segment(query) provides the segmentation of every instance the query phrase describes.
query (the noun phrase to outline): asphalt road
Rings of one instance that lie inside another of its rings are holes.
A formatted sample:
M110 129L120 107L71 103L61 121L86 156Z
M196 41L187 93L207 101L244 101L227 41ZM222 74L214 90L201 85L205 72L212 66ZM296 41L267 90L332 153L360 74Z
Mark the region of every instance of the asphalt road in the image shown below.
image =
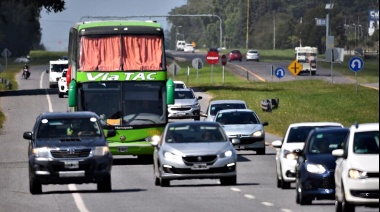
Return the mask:
M48 89L48 81L45 67L31 67L31 78L25 81L18 76L20 90L16 92L3 93L0 101L2 110L7 118L4 128L0 130L0 211L13 211L17 212L30 211L50 212L55 211L93 211L97 212L112 211L157 211L161 212L176 211L186 212L201 211L213 212L228 211L250 212L254 211L265 212L307 212L334 211L334 201L315 201L311 206L300 206L295 203L295 190L293 184L291 189L283 190L276 188L275 169L275 149L267 146L267 155L256 155L253 151L239 152L238 173L238 184L234 186L222 186L215 180L196 180L172 181L171 187L163 188L154 186L153 169L151 164L140 163L135 157L116 158L112 171L112 183L113 191L109 193L97 193L95 184L71 185L51 185L43 186L43 195L33 195L29 194L27 155L28 141L22 138L22 132L31 130L37 115L46 111L67 111L67 98L59 99L57 89ZM203 108L209 99L206 94L196 93L205 97L201 102ZM370 209L361 207L356 211L378 211L378 209ZM279 138L267 135L267 143Z

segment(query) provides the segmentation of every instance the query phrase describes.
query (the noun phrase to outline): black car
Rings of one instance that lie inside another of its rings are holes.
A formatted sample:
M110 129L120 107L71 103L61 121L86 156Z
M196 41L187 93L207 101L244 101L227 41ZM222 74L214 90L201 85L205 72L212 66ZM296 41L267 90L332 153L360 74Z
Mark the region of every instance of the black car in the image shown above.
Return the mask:
M23 138L29 140L28 156L29 160L29 177L30 193L35 194L42 194L42 185L53 184L68 184L97 183L97 191L107 192L111 191L111 170L113 157L109 150L105 135L101 126L99 116L92 112L52 112L50 113L43 113L37 117L33 130L29 132L24 132ZM107 136L115 136L115 130L109 130Z
M336 158L332 155L332 151L336 149L341 149L344 142L349 133L349 129L345 128L319 128L311 130L305 142L304 148L301 150L296 150L298 157L296 167L296 203L303 205L307 205L312 203L312 200L327 199L333 200L335 197L335 187L334 174L336 163L335 164Z

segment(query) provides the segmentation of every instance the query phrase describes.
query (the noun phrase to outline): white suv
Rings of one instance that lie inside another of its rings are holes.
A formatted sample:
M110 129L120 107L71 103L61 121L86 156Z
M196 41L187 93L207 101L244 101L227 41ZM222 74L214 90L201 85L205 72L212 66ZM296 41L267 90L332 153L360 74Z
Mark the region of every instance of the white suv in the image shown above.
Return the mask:
M355 211L355 206L368 206L379 207L379 123L366 123L364 124L356 124L351 126L349 136L343 146L343 149L338 149L333 151L332 154L337 157L335 173L335 181L336 211L353 212Z
M296 181L296 176L295 167L297 163L297 150L302 150L304 146L304 143L308 135L311 130L316 128L333 127L339 127L343 128L343 125L341 123L333 122L304 122L302 123L298 123L290 124L284 137L282 141L278 140L272 142L273 147L277 148L276 155L276 163L277 187L279 188L286 189L290 188L291 183Z
M185 89L175 89L175 90L174 94L175 98L174 104L170 105L168 105L168 115L169 119L186 119L190 118L196 120L200 120L200 105L198 101L198 100L202 99L202 96L195 96L195 95L192 89L188 88L183 88Z

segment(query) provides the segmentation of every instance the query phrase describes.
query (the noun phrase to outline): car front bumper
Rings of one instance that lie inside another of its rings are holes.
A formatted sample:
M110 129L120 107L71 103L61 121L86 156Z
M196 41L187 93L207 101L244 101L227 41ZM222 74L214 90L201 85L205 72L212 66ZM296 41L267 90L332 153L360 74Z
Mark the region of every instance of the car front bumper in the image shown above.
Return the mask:
M357 205L378 205L379 203L379 178L369 178L365 179L349 179L344 183L345 195L346 200L351 203Z
M29 162L30 175L34 176L40 183L45 184L59 184L82 183L95 183L103 181L106 177L110 176L113 160L112 154L108 154L104 156L97 156L85 158L77 158L73 159L65 158L48 158L50 159L30 157Z

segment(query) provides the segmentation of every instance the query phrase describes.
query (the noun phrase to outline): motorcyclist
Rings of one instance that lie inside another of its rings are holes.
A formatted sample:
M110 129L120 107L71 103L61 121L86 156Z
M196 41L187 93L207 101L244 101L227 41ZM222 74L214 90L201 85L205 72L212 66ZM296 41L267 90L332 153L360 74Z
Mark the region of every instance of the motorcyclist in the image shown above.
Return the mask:
M25 79L29 78L30 74L29 67L25 62L23 69L23 74L25 74Z

